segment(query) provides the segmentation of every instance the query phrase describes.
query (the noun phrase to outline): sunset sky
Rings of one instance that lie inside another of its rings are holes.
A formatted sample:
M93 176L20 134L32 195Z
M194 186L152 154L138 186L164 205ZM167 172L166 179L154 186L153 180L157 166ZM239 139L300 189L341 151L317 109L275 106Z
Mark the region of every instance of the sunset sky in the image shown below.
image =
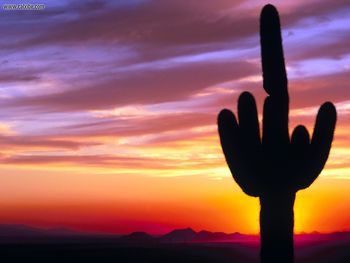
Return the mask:
M259 115L266 95L262 87L259 38L259 13L265 1L207 0L128 0L108 1L41 1L27 2L44 3L47 7L41 11L0 11L1 36L0 41L0 223L19 223L42 227L65 227L83 231L125 233L137 230L157 234L184 227L230 232L258 233L259 199L246 196L234 181L225 163L217 133L216 116L223 107L236 111L236 103L240 92L247 90L253 93L257 100ZM335 138L326 168L311 187L298 193L295 208L295 232L319 231L324 232L350 230L350 4L348 0L315 0L307 1L295 0L291 1L271 1L279 10L283 29L284 47L289 82L290 102L290 130L298 124L305 124L311 133L318 107L327 100L336 104L338 116Z

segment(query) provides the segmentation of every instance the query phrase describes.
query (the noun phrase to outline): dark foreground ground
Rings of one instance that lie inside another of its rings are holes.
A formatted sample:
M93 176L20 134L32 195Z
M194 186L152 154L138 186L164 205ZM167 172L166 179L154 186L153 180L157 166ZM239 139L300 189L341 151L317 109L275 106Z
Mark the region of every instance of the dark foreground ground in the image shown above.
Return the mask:
M146 262L151 263L156 262L163 263L212 262L228 262L232 263L239 262L258 262L258 243L214 243L182 244L124 245L116 243L112 241L97 241L81 242L78 240L66 243L61 240L60 241L46 242L39 241L32 243L24 242L9 244L0 244L0 254L2 262L65 262L117 262L136 263ZM309 262L326 263L350 263L350 241L321 241L319 242L309 242L301 244L297 244L296 253L296 262L305 263Z

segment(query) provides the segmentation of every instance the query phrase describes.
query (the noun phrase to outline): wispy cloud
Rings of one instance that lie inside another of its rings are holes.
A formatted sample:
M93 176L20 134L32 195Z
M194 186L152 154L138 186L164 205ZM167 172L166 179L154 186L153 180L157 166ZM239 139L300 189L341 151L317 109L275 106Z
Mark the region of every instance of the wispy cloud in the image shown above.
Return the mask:
M219 144L216 128L216 116L221 108L230 108L236 111L238 95L245 90L252 92L256 98L261 119L263 102L266 95L262 87L258 30L261 1L203 0L175 0L63 1L42 0L46 7L42 12L1 12L0 27L2 34L0 41L0 108L0 173L5 175L7 185L16 185L24 170L33 178L39 178L37 173L61 175L44 181L50 189L45 193L52 198L49 190L56 191L55 183L69 186L68 177L76 181L76 185L87 185L82 177L74 177L77 171L94 177L90 190L101 180L100 174L112 175L116 177L103 177L109 190L102 194L125 200L111 189L115 181L121 182L127 193L129 175L138 176L145 184L154 177L162 178L187 176L187 180L196 180L196 189L206 196L214 183L226 188L225 180L210 180L210 186L201 186L211 178L229 178ZM290 129L302 122L312 131L317 110L322 103L329 100L336 104L338 111L338 122L334 144L324 177L350 178L349 147L349 110L350 92L347 86L350 81L349 19L350 5L346 0L333 1L319 0L297 1L271 1L280 9L290 94ZM8 199L31 200L24 187L22 193L8 192ZM157 191L163 193L164 184L151 193L157 198ZM178 200L181 195L168 189ZM137 202L128 194L128 201ZM200 181L197 176L206 176L204 180ZM70 194L77 199L72 187ZM56 196L56 201L64 197Z

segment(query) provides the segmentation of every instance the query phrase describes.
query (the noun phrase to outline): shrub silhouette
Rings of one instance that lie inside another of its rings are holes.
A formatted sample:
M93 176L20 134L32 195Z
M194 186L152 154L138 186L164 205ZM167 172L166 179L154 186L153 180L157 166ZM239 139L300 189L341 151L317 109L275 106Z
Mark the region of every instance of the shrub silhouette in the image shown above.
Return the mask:
M296 191L309 187L323 169L329 154L336 122L336 110L332 102L327 102L322 105L318 112L312 138L310 139L307 129L301 125L296 127L290 138L288 127L289 98L287 87L287 79L284 61L279 16L275 7L271 5L266 5L261 12L260 21L260 33L263 79L263 86L268 95L264 101L262 138L260 137L258 116L254 98L249 92L243 92L240 96L238 102L238 120L230 110L223 109L218 116L218 127L222 147L226 160L235 180L245 193L260 199L260 232L261 246L260 255L262 263L280 262L289 263L294 261L293 235L294 219L293 209Z

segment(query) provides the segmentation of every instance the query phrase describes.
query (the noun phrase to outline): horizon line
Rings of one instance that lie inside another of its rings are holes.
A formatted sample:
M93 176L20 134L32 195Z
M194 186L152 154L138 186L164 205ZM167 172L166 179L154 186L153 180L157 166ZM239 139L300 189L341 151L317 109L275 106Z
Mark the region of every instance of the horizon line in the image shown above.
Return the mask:
M132 231L125 233L120 233L100 231L89 231L66 227L56 226L58 227L45 227L37 226L29 224L7 223L1 223L0 226L19 226L41 230L45 231L56 230L70 231L76 234L97 235L105 235L114 236L112 235L121 236L126 236L135 233L144 233L154 237L158 236L162 236L178 230L191 230L196 233L204 232L217 233L223 233L228 235L233 234L239 234L249 236L259 236L261 233L248 233L236 231L235 232L213 231L208 230L204 229L198 230L198 231L191 227L184 227L174 228L171 230L157 234L146 231L138 230ZM339 230L330 232L323 232L315 230L308 232L304 231L298 232L294 232L294 235L304 235L319 234L324 235L338 233L345 233L349 232L350 234L350 229Z

